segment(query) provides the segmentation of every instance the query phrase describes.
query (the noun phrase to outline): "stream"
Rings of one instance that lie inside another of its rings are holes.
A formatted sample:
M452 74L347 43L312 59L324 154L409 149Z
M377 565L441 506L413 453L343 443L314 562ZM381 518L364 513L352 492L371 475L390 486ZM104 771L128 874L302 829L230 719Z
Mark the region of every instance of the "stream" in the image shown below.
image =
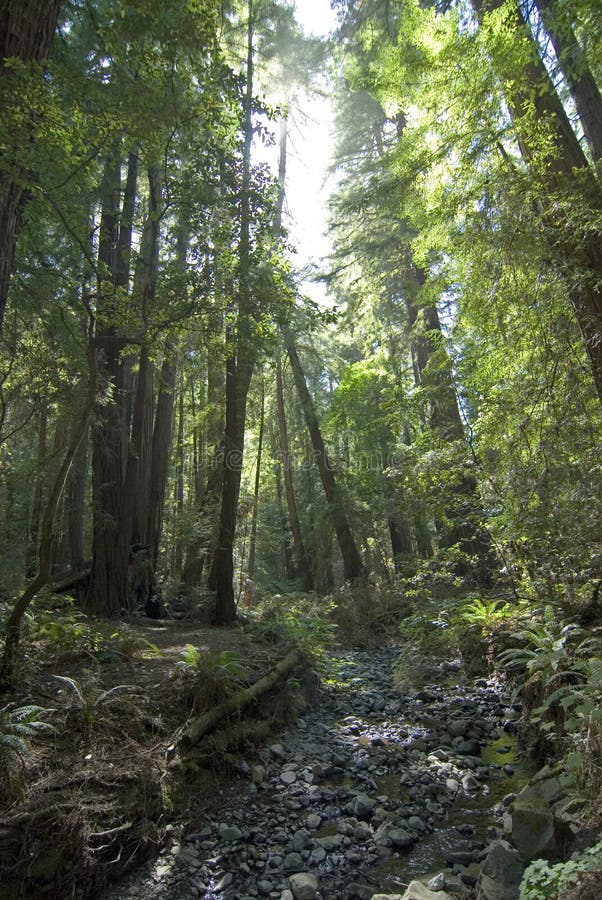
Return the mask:
M143 897L147 900L185 900L189 898L236 900L260 897L288 900L293 897L369 900L373 893L401 893L409 881L445 871L459 888L469 889L475 882L484 850L499 823L503 798L518 791L527 778L516 759L515 721L519 713L498 683L481 678L465 680L450 667L444 680L402 694L393 688L391 673L396 654L394 647L337 654L337 680L322 687L320 703L261 753L259 761L240 761L240 792L217 816L194 824L185 838L164 850L158 859L133 873L107 894L107 900Z

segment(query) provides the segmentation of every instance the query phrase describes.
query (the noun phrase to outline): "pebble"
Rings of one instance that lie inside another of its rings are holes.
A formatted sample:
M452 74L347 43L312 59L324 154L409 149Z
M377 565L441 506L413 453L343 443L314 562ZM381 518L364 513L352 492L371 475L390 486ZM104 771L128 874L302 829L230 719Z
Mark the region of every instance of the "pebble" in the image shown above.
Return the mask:
M376 893L387 894L386 887L374 881L375 864L398 855L401 872L408 850L437 828L450 806L468 795L483 795L490 777L505 779L512 769L511 763L496 768L485 766L480 756L481 745L502 731L511 711L509 701L486 681L454 688L432 685L402 698L392 689L391 668L397 652L392 647L341 654L353 680L343 685L323 687L320 704L305 713L302 728L293 728L259 753L260 761L239 765L240 787L235 800L219 813L224 819L193 821L189 836L167 848L154 864L141 869L108 893L107 900L142 897L146 900L180 900L184 897L238 900L266 897L272 900L312 900L319 898L354 898L368 900ZM455 866L466 885L475 880L474 868L482 857L481 845L468 844L475 827L468 822L457 827L457 844L447 852L449 865ZM450 888L443 872L430 879L429 889L436 892Z

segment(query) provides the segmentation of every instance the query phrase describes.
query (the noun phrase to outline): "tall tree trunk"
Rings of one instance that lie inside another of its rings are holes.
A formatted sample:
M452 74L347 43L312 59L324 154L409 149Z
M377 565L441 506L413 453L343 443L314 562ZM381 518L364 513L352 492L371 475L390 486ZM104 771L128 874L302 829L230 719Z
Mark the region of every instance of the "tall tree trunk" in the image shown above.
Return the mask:
M602 159L602 97L595 79L588 64L583 50L578 41L567 13L559 3L548 0L537 0L537 5L546 30L551 40L565 79L575 104L584 135L595 163Z
M47 430L48 420L47 407L44 402L39 411L39 417L38 440L36 470L32 500L32 505L28 530L26 574L28 578L33 578L38 557L38 543L42 512L44 484L47 461Z
M172 432L176 377L176 350L173 341L168 340L165 345L163 361L160 376L152 439L151 468L148 507L147 541L150 548L153 571L156 571L163 520L163 514L169 467L169 455Z
M231 347L226 368L226 419L224 437L224 459L221 508L218 535L208 586L216 595L214 622L218 625L230 625L236 618L233 578L233 553L241 475L247 400L256 354L254 346L252 301L250 291L250 228L251 212L250 191L251 149L253 137L252 110L254 71L254 13L253 0L248 0L246 87L244 102L242 178L240 198L240 233L238 267L238 305L235 340L231 341Z
M421 309L422 317L420 321L415 293L426 283L426 274L410 260L406 269L408 280L415 289L406 291L406 304L409 324L412 329L412 345L416 383L427 392L429 403L429 424L446 441L465 441L465 434L453 380L452 367L444 346L441 325L436 307L432 304ZM452 523L450 527L441 528L441 542L444 547L458 546L467 556L475 556L478 562L475 572L463 564L459 564L458 574L474 574L481 583L490 583L494 560L493 545L488 532L475 522L475 515L480 519L482 511L477 482L473 475L464 472L454 488L459 500L459 509L449 509L447 517Z
M532 47L531 57L520 73L509 69L506 55L493 50L492 64L501 82L525 160L531 168L541 207L541 223L553 257L565 275L567 290L590 362L595 387L602 408L602 252L598 228L575 229L574 222L559 221L554 196L556 192L582 209L584 222L597 220L602 210L602 191L574 132L518 5L508 12L507 27L515 30L518 37L528 36ZM533 108L541 121L550 125L552 141L547 155L545 173L541 174L541 145L534 136L531 119ZM501 6L504 0L471 0L481 21L486 13Z
M184 507L184 378L180 375L178 391L178 421L175 454L175 472L174 485L176 517L178 523L173 565L175 573L180 573L182 569L183 555L183 537L181 532ZM189 583L198 584L194 581Z
M292 580L297 576L292 551L288 521L283 502L283 488L282 469L272 419L270 419L268 425L269 429L271 456L274 461L273 467L276 491L276 498L278 514L277 518L280 525L279 554L282 578L285 582Z
M280 450L284 480L288 518L293 539L293 544L298 573L302 579L304 591L310 591L314 590L313 577L307 556L299 519L292 475L292 467L289 446L284 399L282 366L279 355L277 359L276 382L276 390L277 410Z
M251 527L249 543L249 554L247 568L247 574L250 581L254 582L256 562L256 547L258 516L260 483L265 417L265 388L262 374L261 391L260 425L259 429L258 444L255 479Z
M74 571L83 569L86 557L84 543L84 518L86 479L88 467L88 452L89 434L87 429L76 454L69 476L66 503L66 513L69 561L71 567Z
M345 580L354 580L364 576L366 572L356 545L335 477L333 468L326 449L313 403L307 387L305 376L291 336L285 333L285 339L288 355L307 428L310 435L315 457L341 553Z
M127 607L128 579L129 530L124 535L123 520L125 504L124 490L127 453L124 431L124 393L122 353L124 342L118 333L115 321L119 314L117 287L121 287L129 267L124 265L125 235L132 227L126 215L120 229L120 199L121 177L119 153L115 151L106 164L102 188L102 205L99 241L98 329L96 339L101 400L97 403L92 428L93 514L93 555L90 588L90 605L93 611L101 615L114 616ZM124 197L124 210L130 210L130 197ZM128 190L135 190L135 184L128 178Z
M153 427L152 392L152 371L148 347L145 343L140 353L136 383L136 392L134 401L131 436L129 445L125 484L126 507L123 518L122 526L127 536L128 545L147 545L148 505L150 486L152 433Z
M60 0L0 0L0 90L4 99L3 108L7 102L21 104L21 97L10 98L13 76L7 60L17 59L27 63L42 64L47 59L59 14ZM2 171L7 174L0 175L0 337L2 332L5 311L18 236L21 226L21 211L25 196L23 173L15 167L15 160L3 159Z
M63 489L71 466L88 427L88 423L95 404L97 370L95 356L94 344L90 338L88 357L87 388L81 413L72 426L66 450L49 492L42 521L38 554L38 571L15 604L7 620L4 649L0 670L0 691L9 689L13 686L14 672L19 646L22 620L30 604L37 594L49 581L51 570L55 520Z

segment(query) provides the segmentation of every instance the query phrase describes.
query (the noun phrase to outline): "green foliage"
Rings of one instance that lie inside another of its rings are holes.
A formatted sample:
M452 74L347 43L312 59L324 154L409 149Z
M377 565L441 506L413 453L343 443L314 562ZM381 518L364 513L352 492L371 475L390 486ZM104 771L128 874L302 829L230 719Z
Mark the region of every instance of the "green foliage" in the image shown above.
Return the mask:
M509 648L501 653L498 658L501 665L508 669L524 669L530 679L540 675L546 685L551 684L553 678L557 673L567 671L572 663L574 653L580 649L574 645L576 640L585 636L584 630L574 623L565 624L559 617L558 610L551 606L546 606L540 614L540 618L515 633L514 637L524 645Z
M291 594L275 594L264 598L258 606L251 628L266 641L273 642L284 642L297 647L312 660L320 672L325 672L328 666L328 656L333 644L336 627L331 618L335 607L334 600L300 592Z
M116 685L107 689L101 689L93 678L85 684L70 676L53 675L55 679L67 687L70 693L71 701L68 707L69 714L73 716L86 737L88 736L102 714L112 707L123 703L124 694L131 714L131 706L130 701L135 689L128 685Z
M460 606L459 617L460 622L469 625L478 625L483 634L490 634L498 627L509 619L516 611L508 601L500 599L490 599L483 597L473 597L465 600Z
M8 705L0 709L0 787L4 788L10 797L19 796L22 788L21 774L27 761L31 759L30 742L38 736L55 732L55 728L44 719L56 711L36 705L29 705L18 707Z
M193 701L197 709L207 709L220 704L241 689L248 681L248 673L241 659L234 651L203 652L188 642L179 666L193 696Z
M512 646L499 654L498 662L511 672L516 670L523 681L523 693L527 699L529 724L555 743L556 754L564 757L567 769L590 787L602 779L602 712L599 708L599 700L602 687L602 637L589 635L584 629L573 623L564 624L553 607L548 606L541 613L539 619L509 636L521 642L520 646Z
M29 612L27 618L27 632L30 640L41 644L43 650L53 660L63 662L83 656L103 663L137 655L154 656L160 652L156 646L147 640L129 633L126 626L115 630L114 625L87 618L86 614L76 608L73 599L68 597L58 600L55 595L41 595L33 612Z
M566 862L551 864L544 860L540 859L535 860L527 866L521 882L519 896L520 900L542 900L546 898L553 900L558 897L563 890L578 884L583 873L595 871L602 869L602 839L593 845L580 852L575 854Z

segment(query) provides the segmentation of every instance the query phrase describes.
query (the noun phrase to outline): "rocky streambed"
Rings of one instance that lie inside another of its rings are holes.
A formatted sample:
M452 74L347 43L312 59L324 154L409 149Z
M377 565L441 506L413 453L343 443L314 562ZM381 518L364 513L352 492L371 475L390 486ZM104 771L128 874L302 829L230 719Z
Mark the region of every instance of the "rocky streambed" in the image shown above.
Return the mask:
M377 893L402 893L409 880L432 875L431 887L468 893L476 881L488 841L497 836L494 826L503 809L502 798L516 791L525 778L514 763L514 729L518 712L499 684L480 679L459 682L451 669L444 681L402 694L393 689L391 673L396 654L394 647L376 651L339 654L337 682L323 687L319 704L260 754L260 761L241 762L237 796L217 812L193 824L187 835L173 842L156 861L110 891L111 900L142 896L146 900L200 898L235 900L259 897L301 900L315 898L370 898Z

